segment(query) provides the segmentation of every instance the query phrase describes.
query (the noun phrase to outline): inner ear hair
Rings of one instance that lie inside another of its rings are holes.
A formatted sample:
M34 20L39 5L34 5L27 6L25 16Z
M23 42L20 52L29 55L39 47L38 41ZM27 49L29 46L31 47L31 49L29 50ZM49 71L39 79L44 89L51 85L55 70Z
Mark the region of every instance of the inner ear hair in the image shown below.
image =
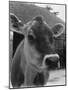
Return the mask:
M19 20L19 19L14 13L10 13L10 17L12 20L13 21L19 23L17 22L21 22L21 20Z
M63 24L59 23L58 23L52 28L54 35L54 37L58 37L58 36L62 35L65 29Z

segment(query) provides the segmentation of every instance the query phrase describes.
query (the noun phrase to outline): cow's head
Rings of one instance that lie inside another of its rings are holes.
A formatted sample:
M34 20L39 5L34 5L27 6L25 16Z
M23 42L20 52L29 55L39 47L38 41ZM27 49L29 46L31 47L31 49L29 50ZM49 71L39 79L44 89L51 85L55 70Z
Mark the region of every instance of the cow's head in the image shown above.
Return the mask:
M22 22L15 14L11 13L10 12L9 19L9 27L11 31L21 31L21 29L19 29L23 26Z
M56 54L55 49L55 45L54 38L56 38L62 34L64 29L63 25L59 23L54 26L53 28L49 27L47 23L45 22L43 17L42 16L38 16L36 17L31 21L24 25L22 33L23 32L25 36L25 41L27 41L28 42L29 50L31 49L31 55L33 50L33 53L34 51L33 56L37 56L35 57L37 61L33 61L33 63L38 64L36 65L40 67L38 68L45 68L46 64L46 61L50 59L51 60L55 62L57 59L58 61L59 56L60 55ZM32 60L31 61L32 63Z
M22 26L20 25L22 25L21 22L16 16L12 15L11 15L13 19L14 19L12 23L18 26L22 32L22 35L23 33L25 37L24 42L24 51L27 58L28 59L29 59L27 62L37 66L37 68L42 69L46 67L47 66L46 64L47 60L50 60L55 62L56 61L59 59L59 55L55 52L55 45L54 38L56 38L60 36L63 32L64 31L64 27L63 25L59 23L57 24L53 27L52 28L50 27L49 26L44 20L45 19L41 16L38 16L34 18L30 21ZM13 25L12 28L17 28L16 26L14 27ZM13 16L15 17L17 18L13 18Z

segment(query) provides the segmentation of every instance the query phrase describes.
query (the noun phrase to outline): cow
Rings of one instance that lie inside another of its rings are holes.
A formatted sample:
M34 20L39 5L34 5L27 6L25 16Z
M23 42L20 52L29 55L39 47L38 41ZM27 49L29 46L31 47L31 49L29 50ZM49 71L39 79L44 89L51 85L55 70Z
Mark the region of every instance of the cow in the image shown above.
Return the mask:
M47 62L51 61L53 62L57 62L57 64L59 60L59 56L55 51L54 37L55 38L56 38L62 34L64 30L64 27L61 23L57 23L55 26L51 28L46 22L45 20L44 22L44 17L40 15L37 16L32 19L32 20L27 22L26 24L22 25L23 24L19 25L18 23L18 27L21 31L21 32L24 36L24 40L21 41L17 48L13 58L12 60L11 67L10 75L11 81L11 85L12 83L13 88L18 88L23 86L24 87L42 86L44 86L48 81L49 77L49 73L48 66ZM10 27L13 31L17 30L17 26L15 29L14 25L15 21L20 22L19 19L16 18L14 22L12 22L13 21L11 17L12 15L10 14L11 21L10 22L11 22ZM15 18L15 15L12 16Z

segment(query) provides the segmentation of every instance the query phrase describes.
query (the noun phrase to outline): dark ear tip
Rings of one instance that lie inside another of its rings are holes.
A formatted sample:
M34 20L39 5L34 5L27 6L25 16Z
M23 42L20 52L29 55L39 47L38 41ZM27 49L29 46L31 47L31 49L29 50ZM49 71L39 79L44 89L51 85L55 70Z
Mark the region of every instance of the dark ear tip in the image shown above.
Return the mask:
M43 16L39 15L40 16L37 16L33 19L41 23L43 22Z

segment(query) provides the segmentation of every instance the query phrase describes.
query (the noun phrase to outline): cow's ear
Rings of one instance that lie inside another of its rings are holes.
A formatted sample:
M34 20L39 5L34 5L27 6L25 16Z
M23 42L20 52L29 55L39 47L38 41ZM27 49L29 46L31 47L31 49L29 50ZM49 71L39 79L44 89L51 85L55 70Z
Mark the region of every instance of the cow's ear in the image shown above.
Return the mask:
M15 15L12 13L10 13L9 18L9 25L11 30L14 31L12 30L21 31L21 28L19 28L23 26L23 25L21 21L22 20L18 20L20 19Z
M28 21L28 22L24 24L22 28L22 34L23 32L24 36L28 36L27 35L30 30L32 31L31 27L33 23L32 22L34 21Z
M63 24L59 23L57 24L52 28L53 32L53 36L55 37L59 37L64 31L65 29Z
M28 33L28 31L31 31L32 33L32 31L31 27L34 26L36 27L34 28L36 28L42 24L43 22L43 16L39 15L40 16L32 17L34 18L30 21L29 21L23 25L23 29L22 32L26 37Z

